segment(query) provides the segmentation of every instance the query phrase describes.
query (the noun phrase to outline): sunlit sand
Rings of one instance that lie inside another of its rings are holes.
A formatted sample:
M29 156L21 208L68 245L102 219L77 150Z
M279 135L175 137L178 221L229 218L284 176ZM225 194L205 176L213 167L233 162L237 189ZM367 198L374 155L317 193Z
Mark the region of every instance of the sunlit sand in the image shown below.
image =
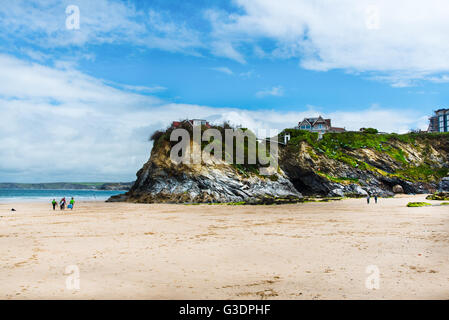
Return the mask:
M52 211L49 204L37 203L0 204L0 299L270 299L402 299L449 299L449 208L441 206L418 208L406 208L408 201L424 201L425 196L408 196L392 199L380 199L378 204L367 205L364 198L325 203L310 203L274 206L178 205L78 202L75 211ZM80 290L67 286L69 265L79 269ZM378 290L366 286L367 278L371 276L369 266L376 266L380 272Z

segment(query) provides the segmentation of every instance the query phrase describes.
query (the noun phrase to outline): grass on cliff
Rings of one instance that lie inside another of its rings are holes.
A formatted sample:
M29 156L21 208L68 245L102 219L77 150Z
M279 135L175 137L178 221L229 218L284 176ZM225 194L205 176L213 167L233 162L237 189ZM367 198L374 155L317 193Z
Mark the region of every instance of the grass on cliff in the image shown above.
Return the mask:
M358 183L359 181L359 179L355 178L335 177L330 175L319 171L316 172L316 173L321 176L329 180L330 181L341 184L349 184Z
M298 152L301 143L305 142L310 146L306 150L312 159L317 160L320 154L332 159L345 163L353 168L370 171L380 175L400 178L404 180L428 182L438 180L447 175L449 171L448 168L436 168L428 158L430 151L430 146L429 141L436 139L449 138L448 133L437 133L425 134L421 133L395 134L377 134L373 131L357 132L331 133L324 134L320 141L317 133L296 129L285 129L280 135L281 141L286 133L290 134L291 138L287 147L290 152ZM349 154L361 149L370 149L380 153L388 154L392 160L396 162L401 169L394 172L386 172L363 161ZM409 162L404 151L399 147L397 142L410 145L419 151L425 161L422 165L416 166ZM330 181L339 182L344 182L349 179L343 178L326 176ZM419 147L418 140L426 146L422 151Z
M260 168L264 166L260 163L270 163L270 153L271 147L269 142L266 143L265 152L264 154L259 154L259 150L261 150L262 144L258 141L256 141L256 134L245 128L237 128L242 130L246 136L241 142L234 136L232 140L232 156L227 152L226 129L238 129L226 122L221 125L213 125L209 128L205 126L200 127L202 136L206 129L212 129L218 131L222 138L217 140L212 135L208 141L201 141L201 150L213 146L215 147L211 153L211 155L217 156L214 150L221 150L221 160L225 160L229 161L239 174L247 177L253 175L259 175ZM163 131L158 130L151 135L149 140L154 142L154 149L156 150L161 147L164 143L169 143L172 148L176 144L180 141L170 141L170 136L175 128L170 127ZM192 140L193 137L193 129L191 125L184 121L180 121L180 125L178 128L186 129L189 133ZM250 162L249 154L257 154L257 163L255 164ZM242 148L243 158L240 162L237 157L237 148ZM270 176L260 176L275 181L279 178L274 174ZM249 139L254 139L255 143L255 150L253 145L249 143ZM169 156L170 150L168 150L167 158Z
M326 133L320 141L317 133L296 129L286 129L279 135L279 141L283 141L283 137L287 132L291 137L286 149L293 154L298 152L299 148L303 142L307 143L306 151L313 160L318 160L321 155L345 163L353 168L372 172L377 175L397 178L414 182L434 182L449 174L449 169L434 163L429 158L432 140L449 138L449 133L437 133L379 134L374 130L367 130L360 132ZM383 169L366 162L362 157L356 157L359 149L369 149L381 154L387 154L399 169L393 172L387 172ZM243 163L237 163L236 154L237 142L234 137L233 150L234 155L231 162L235 169L243 176L248 176L259 173L260 165L249 163L248 158L249 143L246 138L243 143L244 155ZM236 129L227 123L220 126L212 126L211 129L216 129L222 135L222 141L217 141L212 138L208 141L202 141L201 145L203 149L212 142L222 151L222 160L226 157L225 129ZM178 142L170 142L170 136L174 128L170 128L164 131L156 131L150 138L154 143L156 149L166 142L173 146ZM418 166L408 161L405 151L399 145L406 144L414 148L421 156L424 162ZM333 182L342 183L358 183L357 179L351 179L343 177L337 177L322 173L322 176ZM193 136L192 127L187 123L181 123L181 128L185 129ZM255 136L251 131L243 129L249 136ZM259 149L261 144L256 141L256 153ZM267 177L272 180L278 179L276 175ZM265 160L268 162L270 156L267 152ZM268 142L267 151L271 148ZM202 127L203 131L208 128Z

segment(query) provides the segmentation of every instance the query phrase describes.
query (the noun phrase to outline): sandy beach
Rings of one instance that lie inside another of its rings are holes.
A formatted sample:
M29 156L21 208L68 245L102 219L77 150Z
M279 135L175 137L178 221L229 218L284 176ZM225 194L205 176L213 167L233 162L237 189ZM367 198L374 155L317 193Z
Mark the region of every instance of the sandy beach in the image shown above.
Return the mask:
M449 299L449 208L442 206L422 208L406 208L408 201L424 201L425 195L380 200L379 204L367 205L364 198L325 203L310 203L274 206L180 205L109 203L96 202L78 203L75 211L51 211L50 205L42 203L0 204L0 299ZM366 281L373 267L380 271L378 289L367 288ZM80 289L67 286L67 280L72 276L69 265L79 269Z

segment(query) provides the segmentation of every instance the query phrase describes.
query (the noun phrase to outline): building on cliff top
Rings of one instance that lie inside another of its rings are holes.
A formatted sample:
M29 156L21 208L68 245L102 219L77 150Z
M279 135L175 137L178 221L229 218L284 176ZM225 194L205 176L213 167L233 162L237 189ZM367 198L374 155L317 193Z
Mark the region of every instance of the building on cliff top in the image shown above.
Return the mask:
M205 126L209 128L210 128L210 124L206 120L198 119L190 119L192 120L177 121L173 121L172 123L172 127L177 128L183 123L189 123L192 127L195 126Z
M331 123L331 119L323 119L320 115L319 117L311 118L305 118L300 123L299 121L297 129L305 130L313 132L316 132L320 134L329 133L337 133L346 132L345 128L333 127L332 127Z
M429 118L429 125L428 132L432 133L433 132L449 132L449 109L440 109L435 111L433 116Z

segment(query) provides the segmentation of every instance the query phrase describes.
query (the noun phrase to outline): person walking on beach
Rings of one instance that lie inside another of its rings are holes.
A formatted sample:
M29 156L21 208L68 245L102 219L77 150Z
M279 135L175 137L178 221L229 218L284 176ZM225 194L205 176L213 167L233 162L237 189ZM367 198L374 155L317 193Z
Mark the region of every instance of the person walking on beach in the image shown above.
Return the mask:
M70 205L70 209L73 210L74 209L75 201L73 197L72 197L69 203Z
M66 201L65 197L63 198L62 198L59 204L60 204L60 210L64 210L65 209Z
M366 199L367 199L367 204L370 204L370 195L368 195Z
M377 193L374 197L375 201L375 204L379 203L378 202L378 198Z
M55 211L57 203L55 199L52 200L53 211Z

